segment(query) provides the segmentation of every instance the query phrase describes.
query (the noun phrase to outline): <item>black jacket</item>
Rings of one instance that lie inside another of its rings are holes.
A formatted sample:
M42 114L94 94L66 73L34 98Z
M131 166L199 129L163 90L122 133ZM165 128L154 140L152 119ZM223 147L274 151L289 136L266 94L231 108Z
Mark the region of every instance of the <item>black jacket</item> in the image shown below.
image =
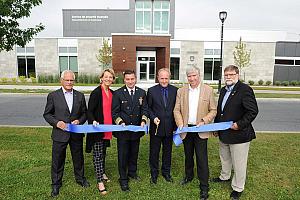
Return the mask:
M102 93L101 86L99 86L96 88L91 92L88 104L88 108L87 113L88 124L92 124L94 120L95 121L99 122L99 124L103 124L104 122L103 110L103 106ZM94 143L100 141L100 139L102 139L104 135L104 133L89 133L87 134L86 143L86 152L91 152ZM113 93L113 92L111 89L110 91Z
M136 86L135 87L133 102L125 85L114 92L112 106L112 111L113 121L118 125L122 121L127 125L136 125L140 126L142 119L147 119L148 115L148 111L146 99L146 92L142 89ZM145 132L132 132L126 131L124 132L114 132L113 135L118 138L128 140L135 140L143 136Z
M256 117L258 113L258 108L254 93L251 87L239 81L235 85L231 92L225 105L223 111L221 110L221 106L226 90L224 86L220 92L220 96L218 102L217 115L214 122L219 122L232 121L237 123L239 130L234 130L230 129L223 131L219 131L219 138L223 143L228 144L235 144L248 142L256 138L254 129L251 124Z
M150 126L150 134L155 134L157 126L155 125L153 120L157 117L160 119L160 123L157 130L157 136L171 136L176 129L176 124L174 119L173 110L175 105L177 92L177 87L170 85L168 85L168 91L167 106L165 107L161 90L162 87L158 84L148 89L147 97L147 101L149 110Z
M70 137L70 133L62 130L56 127L57 121L63 121L66 123L70 123L75 120L79 120L80 124L84 124L86 120L86 103L85 98L83 94L73 89L73 106L70 114L70 112L67 103L64 96L62 88L48 94L47 98L47 102L45 108L43 116L46 121L53 127L52 134L52 140L60 142L67 142ZM85 134L79 134L75 133L72 137L82 138Z

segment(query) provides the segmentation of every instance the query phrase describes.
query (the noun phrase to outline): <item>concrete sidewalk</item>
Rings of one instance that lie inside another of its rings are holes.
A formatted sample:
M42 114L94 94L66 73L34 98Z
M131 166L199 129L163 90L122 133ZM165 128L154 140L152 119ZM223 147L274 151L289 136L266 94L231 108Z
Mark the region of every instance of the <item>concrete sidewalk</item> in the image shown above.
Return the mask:
M60 88L62 86L48 86L30 85L0 85L0 89L14 89L33 90L39 89L50 90L55 90ZM283 89L281 90L254 90L255 93L268 93L287 94L300 94L300 91L287 91L283 90L286 88L282 87L279 87ZM93 86L76 86L75 84L74 89L75 89L79 91L91 91L97 87L97 85ZM146 90L147 92L147 89L156 84L150 83L152 84L142 83L138 83L137 86ZM115 90L119 88L120 87L111 87L112 90ZM215 91L217 91L216 88Z

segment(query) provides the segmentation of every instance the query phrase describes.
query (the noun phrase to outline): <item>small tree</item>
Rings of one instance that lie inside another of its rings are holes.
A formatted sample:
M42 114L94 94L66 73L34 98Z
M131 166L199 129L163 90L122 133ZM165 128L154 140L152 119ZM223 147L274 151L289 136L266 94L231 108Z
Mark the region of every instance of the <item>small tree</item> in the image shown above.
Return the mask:
M237 67L239 67L240 73L241 76L242 74L242 69L249 66L251 64L250 61L251 50L247 50L246 48L246 44L242 42L242 38L240 36L240 39L236 46L235 47L235 51L233 53L234 58L234 62ZM244 78L245 80L245 77Z
M108 41L109 40L103 39L102 47L99 50L98 56L97 54L96 57L97 59L103 67L103 69L104 69L110 66L112 59L112 48Z
M26 43L32 40L33 36L44 29L44 26L41 24L35 26L35 28L31 28L23 29L19 28L19 20L30 16L31 10L33 7L41 4L43 0L21 0L17 1L7 0L1 0L0 3L0 51L4 50L9 51L13 49L14 45L18 45L24 47Z

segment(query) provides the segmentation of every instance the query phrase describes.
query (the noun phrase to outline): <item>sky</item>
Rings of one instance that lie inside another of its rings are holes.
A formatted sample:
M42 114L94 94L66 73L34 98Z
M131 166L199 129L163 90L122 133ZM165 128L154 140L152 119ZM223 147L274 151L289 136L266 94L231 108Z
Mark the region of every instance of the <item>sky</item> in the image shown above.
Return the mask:
M295 33L300 35L300 10L300 0L175 0L175 28L220 28L221 23L218 15L220 11L227 11L228 14L224 24L224 29L265 30L276 30L285 31L291 33ZM37 35L40 37L62 37L62 9L104 9L108 8L113 9L127 9L129 6L128 0L44 0L43 1L42 5L33 8L30 17L21 21L21 27L29 27L41 23L45 25L45 30Z

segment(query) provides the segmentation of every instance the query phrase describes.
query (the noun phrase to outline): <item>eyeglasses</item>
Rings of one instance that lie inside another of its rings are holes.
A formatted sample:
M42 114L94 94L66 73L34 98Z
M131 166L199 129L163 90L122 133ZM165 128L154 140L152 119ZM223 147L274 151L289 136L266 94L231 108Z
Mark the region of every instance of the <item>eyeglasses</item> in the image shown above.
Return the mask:
M237 73L233 74L224 74L224 77L232 77L238 74L235 74Z

